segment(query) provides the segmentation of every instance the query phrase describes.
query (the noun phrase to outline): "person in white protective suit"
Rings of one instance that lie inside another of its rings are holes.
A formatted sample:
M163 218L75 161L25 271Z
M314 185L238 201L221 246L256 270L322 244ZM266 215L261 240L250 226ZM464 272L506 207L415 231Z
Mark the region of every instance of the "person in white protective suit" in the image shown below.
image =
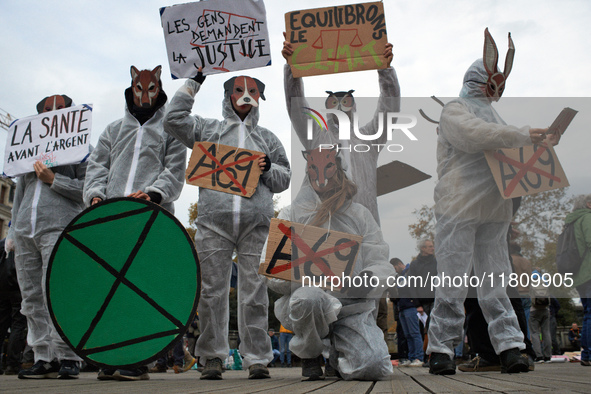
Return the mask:
M249 198L199 187L198 213L195 240L200 260L202 287L198 311L201 324L201 334L197 342L195 352L205 366L200 379L222 379L222 361L228 354L229 293L233 250L236 249L238 261L238 326L241 342L239 347L240 353L244 358L244 366L249 369L249 379L270 378L266 365L274 358L268 333L268 298L266 286L258 273L259 257L269 229L270 219L274 216L273 195L288 189L291 172L286 152L277 136L267 129L258 125L259 115L259 98L264 99L264 84L253 78L242 76L232 78L224 84L223 120L208 119L198 115L191 116L194 99L205 78L200 70L196 77L187 80L174 96L164 122L164 130L192 149L195 142L206 141L263 152L266 156L259 159L259 166L263 171L255 193Z
M489 335L496 353L500 355L502 371L510 373L528 372L528 361L518 351L524 348L523 335L505 289L497 282L492 285L489 276L510 275L511 269L508 254L507 234L512 214L512 201L503 199L496 185L483 151L501 148L513 148L540 143L544 140L547 129L539 129L506 125L490 103L499 100L504 90L506 79L511 69L514 52L513 43L509 34L509 48L503 73L497 70L498 51L487 29L485 33L484 56L473 63L465 74L460 97L445 105L440 118L437 154L439 180L434 191L436 223L435 243L439 276L460 277L474 268L474 274L485 279L477 290L478 300L487 322ZM462 341L464 318L464 303L468 287L436 287L434 308L431 315L427 353L430 357L430 372L434 374L455 374L455 368L453 361L454 347Z
M133 197L155 202L174 214L174 203L180 195L184 182L184 172L186 163L186 148L178 141L164 133L162 125L167 97L163 90L160 78L161 66L148 70L139 71L136 67L131 66L132 86L125 90L126 107L124 117L108 125L100 137L96 148L90 156L86 181L84 187L84 200L87 205L92 205L106 199L120 197Z
M186 148L181 143L164 133L162 124L167 98L160 81L161 65L151 70L139 70L131 65L132 86L125 90L126 103L124 116L108 125L99 138L98 144L90 156L84 190L84 202L89 206L111 198L128 197L142 199L153 202L174 213L174 203L180 195L184 182L184 174L186 163ZM117 369L107 368L100 370L98 380L117 380L132 381L149 379L147 366L133 369Z
M63 230L72 219L84 209L82 191L87 165L84 161L80 164L59 166L48 168L40 160L34 164L34 171L18 177L12 211L12 222L6 242L6 251L15 250L15 264L22 297L22 306L21 313L26 316L28 329L27 340L34 353L35 363L31 368L19 371L18 377L22 379L31 378L78 378L80 358L65 344L54 327L49 314L45 293L47 268L53 248ZM64 95L55 95L44 99L37 105L38 114L72 106L72 100Z
M380 222L377 200L377 163L380 152L385 149L383 145L388 143L385 128L380 136L369 141L360 139L354 132L353 113L357 111L352 89L346 92L329 92L325 105L327 109L339 110L347 114L350 121L350 140L339 140L339 131L334 115L328 116L327 122L328 130L321 130L317 124L313 123L313 140L307 140L307 123L310 118L306 115L304 110L310 107L305 97L303 78L295 78L288 63L284 67L284 87L286 99L287 110L291 120L292 126L305 149L310 150L324 144L342 147L341 156L347 165L351 179L359 188L358 193L353 197L353 201L363 205L369 209L379 226ZM387 43L383 54L389 67L377 71L380 95L372 120L358 129L360 133L366 135L374 135L378 132L380 116L385 122L385 112L400 112L400 88L395 69L390 65L393 59L392 44ZM380 297L378 310L377 321L384 334L387 330L387 306L385 297ZM293 54L293 48L290 42L286 40L283 47L282 54L287 61ZM357 144L365 144L371 146L367 152L357 152L350 149Z
M284 86L287 109L294 130L305 149L310 150L316 148L321 144L334 145L341 145L341 157L345 162L352 180L359 186L359 192L353 197L353 201L362 204L370 210L376 222L380 224L376 193L377 181L377 163L379 154L384 149L383 145L387 143L386 125L384 112L400 112L400 88L395 69L390 66L393 58L392 44L387 43L383 53L389 67L377 71L379 84L380 95L372 120L365 125L359 127L360 134L369 135L374 135L378 132L380 116L384 120L382 133L378 138L370 140L363 140L356 136L353 130L354 124L351 120L356 109L355 101L352 95L353 89L346 92L330 92L325 105L327 109L339 110L348 115L350 122L350 140L340 140L338 124L335 124L335 116L328 116L327 123L329 132L320 129L317 124L313 122L313 139L307 140L307 125L310 118L305 114L305 109L310 107L305 97L303 78L294 78L289 64L284 65ZM293 55L293 47L289 41L284 41L282 53L286 60ZM371 148L366 152L350 152L351 145L366 144Z
M343 290L332 291L277 279L267 279L269 288L283 295L275 304L275 314L284 327L294 332L290 345L291 351L302 359L302 380L315 380L324 379L325 375L321 368L322 356L328 356L331 366L344 380L379 380L389 378L393 372L390 356L381 330L376 323L376 308L375 297L380 295L387 284L387 277L395 275L395 270L389 262L389 247L383 239L381 231L369 210L360 204L352 202L358 187L348 179L336 150L316 149L304 152L308 162L308 175L292 205L282 209L279 218L363 237L351 277L359 277L375 286L355 287L349 283L344 283ZM261 264L266 259L263 254Z

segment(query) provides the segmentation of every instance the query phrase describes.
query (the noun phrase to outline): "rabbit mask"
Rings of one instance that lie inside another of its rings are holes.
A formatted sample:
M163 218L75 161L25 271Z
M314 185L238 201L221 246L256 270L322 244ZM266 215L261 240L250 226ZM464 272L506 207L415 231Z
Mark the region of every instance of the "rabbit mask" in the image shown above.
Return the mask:
M511 34L508 35L508 50L505 61L505 66L502 73L497 69L498 56L499 58L497 47L487 28L485 30L485 39L483 53L483 60L484 66L488 74L488 79L486 83L485 94L489 97L497 100L502 96L505 86L505 82L512 68L513 59L515 50L513 42L511 38Z

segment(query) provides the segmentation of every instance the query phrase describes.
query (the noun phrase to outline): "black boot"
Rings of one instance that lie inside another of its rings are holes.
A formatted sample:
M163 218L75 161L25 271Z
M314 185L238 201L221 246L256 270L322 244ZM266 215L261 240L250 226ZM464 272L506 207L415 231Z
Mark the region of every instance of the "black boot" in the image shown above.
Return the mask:
M527 360L522 356L518 348L514 348L503 351L500 355L501 365L501 373L512 373L529 372L529 365Z
M437 375L452 375L456 373L456 366L454 362L449 355L442 353L431 353L429 361L429 373Z
M307 381L324 380L325 378L321 365L321 360L319 355L319 357L307 359L302 359L302 381Z

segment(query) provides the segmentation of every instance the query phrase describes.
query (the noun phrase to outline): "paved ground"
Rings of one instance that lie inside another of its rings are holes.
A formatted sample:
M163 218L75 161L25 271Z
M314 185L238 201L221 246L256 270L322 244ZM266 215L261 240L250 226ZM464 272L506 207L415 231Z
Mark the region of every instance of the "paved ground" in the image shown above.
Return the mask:
M572 392L587 393L591 392L591 367L584 367L577 363L536 364L536 371L525 374L508 375L497 372L475 373L465 373L458 371L456 375L448 376L434 376L429 374L427 368L396 368L393 380L377 382L347 382L335 379L315 382L300 382L300 368L271 368L272 379L255 381L246 379L246 371L225 371L222 381L205 381L199 380L200 373L194 370L176 375L170 370L164 374L151 374L149 381L130 382L98 381L95 373L82 373L80 379L67 381L57 380L20 380L15 376L0 376L0 393L125 393L265 393L284 394L313 392L318 393L396 393L489 392Z

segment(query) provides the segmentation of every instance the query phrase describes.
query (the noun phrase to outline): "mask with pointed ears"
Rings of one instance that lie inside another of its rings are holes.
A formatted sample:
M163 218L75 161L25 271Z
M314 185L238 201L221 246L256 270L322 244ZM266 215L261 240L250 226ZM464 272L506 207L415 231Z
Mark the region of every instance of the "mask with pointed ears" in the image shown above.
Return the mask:
M488 79L486 83L485 93L489 97L499 99L503 94L505 87L505 82L512 68L513 61L515 50L513 42L511 38L511 34L508 35L508 49L503 72L499 71L497 66L499 54L495 43L487 27L485 30L485 37L483 53L483 60L484 66L488 74Z
M151 70L143 70L141 71L132 65L130 71L132 79L132 86L133 98L135 106L145 108L151 108L156 104L158 96L161 90L161 82L160 78L161 72L161 67L160 65Z
M331 149L321 149L317 148L309 151L302 151L303 155L307 162L307 173L311 184L314 190L321 192L327 189L328 184L331 178L333 178L337 170L337 165L336 160L338 152L335 148Z

